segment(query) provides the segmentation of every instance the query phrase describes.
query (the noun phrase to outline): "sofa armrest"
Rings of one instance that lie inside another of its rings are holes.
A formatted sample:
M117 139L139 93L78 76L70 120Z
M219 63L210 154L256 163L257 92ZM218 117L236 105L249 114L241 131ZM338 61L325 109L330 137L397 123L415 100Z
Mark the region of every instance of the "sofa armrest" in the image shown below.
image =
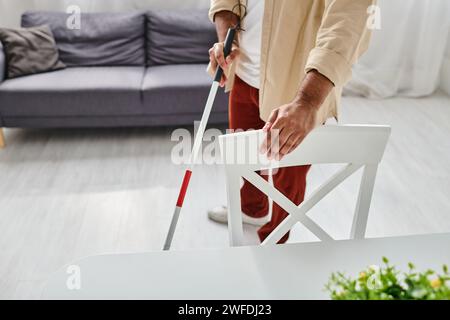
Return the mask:
M0 83L5 79L6 71L6 61L4 52L2 43L0 41Z

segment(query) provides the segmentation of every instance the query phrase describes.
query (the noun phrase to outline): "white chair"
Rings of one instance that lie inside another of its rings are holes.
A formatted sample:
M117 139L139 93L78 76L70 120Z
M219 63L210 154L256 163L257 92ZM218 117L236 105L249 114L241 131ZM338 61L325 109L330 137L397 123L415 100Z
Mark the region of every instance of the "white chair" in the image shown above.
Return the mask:
M264 138L264 134L261 130L238 133L220 136L220 143L222 158L226 173L229 215L229 234L231 246L243 246L243 231L241 211L240 192L241 178L244 178L264 193L290 214L261 244L276 244L298 221L314 234L319 240L326 241L334 240L331 236L305 214L315 205L341 183L359 169L363 168L363 172L350 237L352 239L361 239L365 237L367 221L378 165L382 158L391 130L389 126L355 125L345 125L343 126L322 126L312 131L305 139L298 148L284 158L279 162L269 162L265 157L259 154L259 146ZM348 164L328 180L301 204L297 206L264 179L258 175L255 171L302 165L309 164Z

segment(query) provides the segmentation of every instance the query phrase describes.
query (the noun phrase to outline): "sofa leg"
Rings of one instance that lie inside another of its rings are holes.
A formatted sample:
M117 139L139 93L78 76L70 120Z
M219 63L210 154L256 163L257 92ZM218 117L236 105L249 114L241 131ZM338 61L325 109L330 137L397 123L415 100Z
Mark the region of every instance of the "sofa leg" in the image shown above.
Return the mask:
M5 140L3 130L4 129L0 127L0 148L4 148L6 144L5 145Z

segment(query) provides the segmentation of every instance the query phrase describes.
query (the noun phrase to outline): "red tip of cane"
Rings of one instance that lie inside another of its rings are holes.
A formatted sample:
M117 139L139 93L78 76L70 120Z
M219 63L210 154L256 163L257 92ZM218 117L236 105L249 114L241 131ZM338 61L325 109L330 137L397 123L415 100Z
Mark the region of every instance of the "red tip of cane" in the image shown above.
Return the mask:
M188 170L185 173L184 177L180 191L177 202L176 206L178 207L182 207L187 190L192 173L192 171Z

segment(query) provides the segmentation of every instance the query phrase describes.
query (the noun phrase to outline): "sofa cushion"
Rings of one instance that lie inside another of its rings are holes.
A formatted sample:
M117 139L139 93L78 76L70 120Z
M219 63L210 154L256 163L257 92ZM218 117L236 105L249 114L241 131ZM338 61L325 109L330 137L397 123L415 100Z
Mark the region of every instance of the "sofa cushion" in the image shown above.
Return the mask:
M147 14L148 18L147 29L147 40L148 44L147 57L147 65L191 64L202 63L207 63L209 60L208 50L217 40L214 25L208 20L208 10L170 11L159 10L157 11L151 11Z
M22 14L22 27L29 27L37 26L45 24L49 25L53 32L60 54L60 59L68 66L140 66L145 65L145 15L143 12L125 13L81 13L81 25L79 30L68 29L66 25L69 14L62 12L49 12L33 11Z
M140 90L145 70L145 67L74 67L49 73L38 74L4 81L0 85L0 114L4 117L81 116L104 115L112 116L117 115L142 114Z
M144 114L183 114L194 113L199 115L199 120L207 99L212 81L211 77L206 72L206 64L186 64L184 65L174 65L149 67L146 72L143 83ZM221 89L219 89L213 110L216 112L226 112L228 103L228 95Z
M0 28L0 40L4 45L4 52L6 59L7 78L13 78L26 75L57 70L65 68L65 65L60 61L58 52L53 35L49 27L44 25L39 27L11 29L7 28Z

